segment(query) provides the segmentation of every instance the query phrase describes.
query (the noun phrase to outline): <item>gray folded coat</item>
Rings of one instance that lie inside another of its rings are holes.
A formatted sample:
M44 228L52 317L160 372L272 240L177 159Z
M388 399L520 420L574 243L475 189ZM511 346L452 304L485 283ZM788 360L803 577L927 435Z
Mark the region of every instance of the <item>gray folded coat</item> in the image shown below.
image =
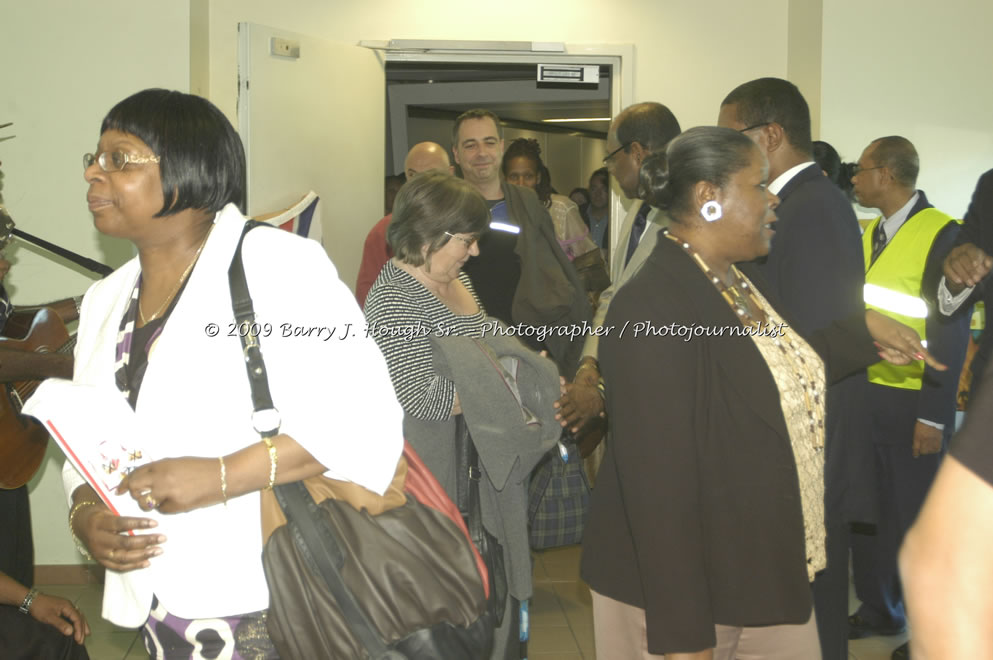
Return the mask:
M538 462L555 444L562 432L553 405L560 395L558 371L554 363L524 346L514 337L488 335L482 338L458 337L432 337L435 372L455 383L466 424L476 446L484 478L480 480L480 500L484 527L504 546L509 593L520 601L530 597L532 572L527 526L527 487L530 473ZM405 436L454 500L456 496L457 472L455 446L456 420L428 421L408 417L404 421Z

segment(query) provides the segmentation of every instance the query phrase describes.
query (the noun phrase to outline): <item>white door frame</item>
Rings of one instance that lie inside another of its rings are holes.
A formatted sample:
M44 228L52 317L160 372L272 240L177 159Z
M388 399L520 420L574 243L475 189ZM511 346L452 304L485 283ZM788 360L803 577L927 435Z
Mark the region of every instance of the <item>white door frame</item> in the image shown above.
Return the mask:
M415 51L392 49L387 41L362 41L359 45L380 51L385 66L385 62L483 63L506 64L548 63L577 64L599 64L611 67L610 111L611 117L615 116L624 108L634 103L634 46L630 44L592 44L588 45L564 44L560 52L516 50L500 51L487 51L453 48L453 42L439 43L439 49L430 48L430 43L422 44L424 48ZM617 238L626 213L621 197L612 186L611 201L611 241L610 254L614 253ZM406 138L401 151L406 152ZM406 135L405 123L401 134ZM391 126L394 131L399 127Z

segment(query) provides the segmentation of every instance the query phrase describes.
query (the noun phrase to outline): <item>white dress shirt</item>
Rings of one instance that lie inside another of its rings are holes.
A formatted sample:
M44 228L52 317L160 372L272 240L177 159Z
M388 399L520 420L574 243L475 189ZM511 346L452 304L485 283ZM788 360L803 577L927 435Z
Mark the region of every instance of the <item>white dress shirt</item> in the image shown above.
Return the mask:
M808 161L799 164L789 169L782 173L768 185L768 190L778 196L783 187L799 173L816 162L814 161Z

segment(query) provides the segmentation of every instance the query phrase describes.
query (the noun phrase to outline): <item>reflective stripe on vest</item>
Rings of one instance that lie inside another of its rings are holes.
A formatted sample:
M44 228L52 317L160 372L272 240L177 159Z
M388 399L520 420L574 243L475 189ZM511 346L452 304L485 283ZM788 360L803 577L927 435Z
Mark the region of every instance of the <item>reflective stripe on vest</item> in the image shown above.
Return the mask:
M923 319L927 317L928 311L926 303L923 299L885 288L875 284L865 283L864 288L864 302L876 309L907 317Z
M870 263L872 252L872 236L881 219L877 218L867 226L863 236L866 282L864 289L864 299L867 307L878 311L911 327L926 341L926 320L928 313L927 305L921 297L921 285L928 255L939 232L950 222L956 222L951 217L932 207L921 211L905 221L874 262ZM897 366L883 361L868 367L868 381L882 385L906 389L920 389L924 370L924 361L915 361L905 366Z

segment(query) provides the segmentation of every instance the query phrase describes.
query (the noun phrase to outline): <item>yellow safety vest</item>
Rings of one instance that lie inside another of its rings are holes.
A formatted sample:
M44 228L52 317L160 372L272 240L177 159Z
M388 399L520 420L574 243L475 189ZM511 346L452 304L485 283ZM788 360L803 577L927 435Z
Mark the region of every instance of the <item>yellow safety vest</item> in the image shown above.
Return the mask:
M934 241L940 231L950 222L959 222L937 209L927 208L907 219L887 245L874 263L870 264L874 230L882 219L877 217L866 228L863 234L864 261L866 270L864 298L867 308L876 310L913 328L925 340L928 308L921 296L921 286L927 259ZM924 361L915 361L905 366L898 366L882 361L867 368L870 382L891 387L920 390L924 368Z

